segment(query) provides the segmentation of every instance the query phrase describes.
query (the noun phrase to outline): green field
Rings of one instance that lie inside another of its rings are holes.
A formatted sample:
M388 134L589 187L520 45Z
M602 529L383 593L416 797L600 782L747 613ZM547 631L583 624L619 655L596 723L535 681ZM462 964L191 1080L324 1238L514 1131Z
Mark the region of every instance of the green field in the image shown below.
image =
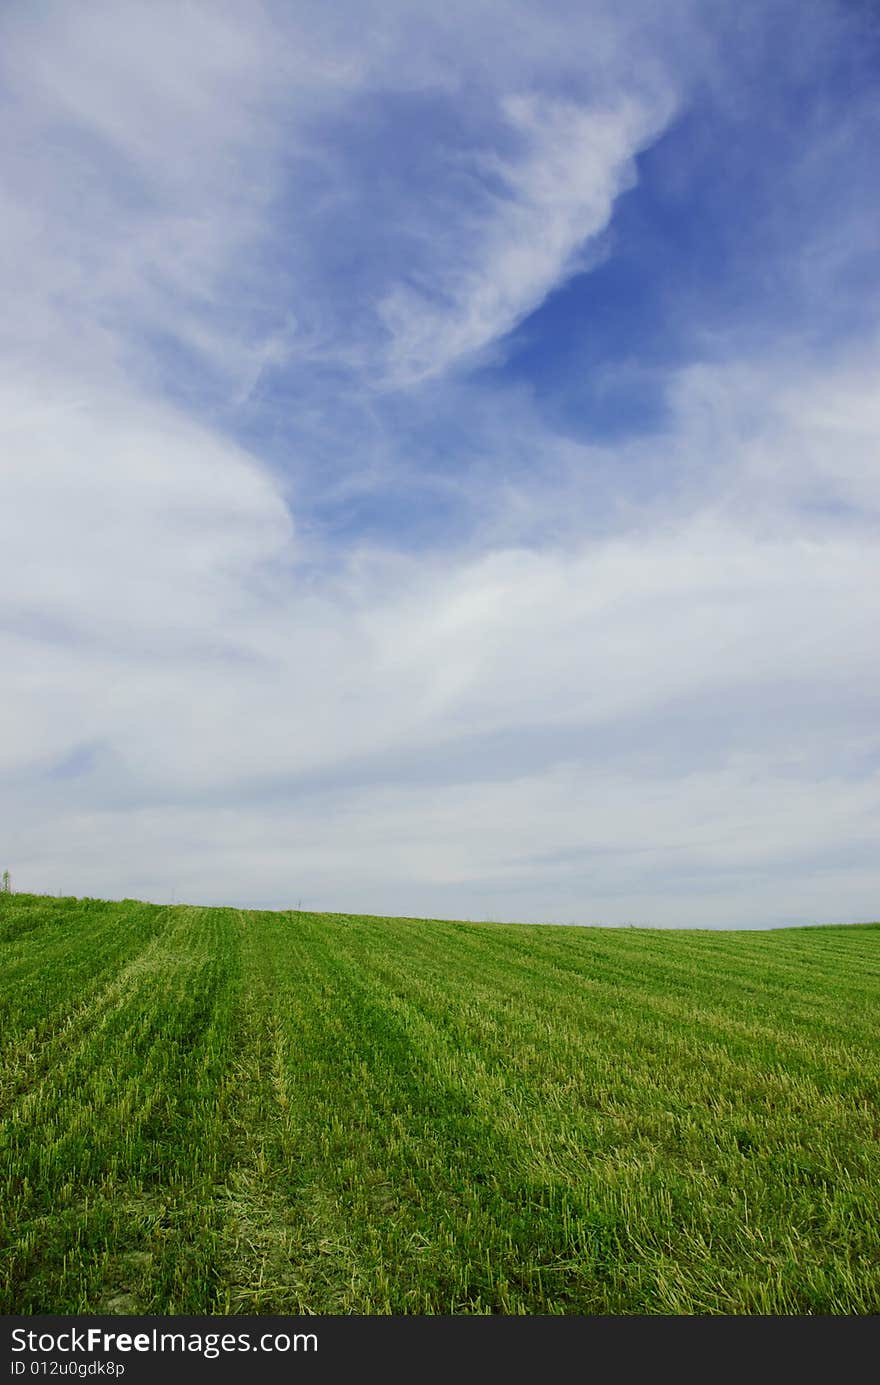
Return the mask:
M872 1314L880 1310L880 925L738 933L564 928L276 913L9 895L0 897L0 1309L6 1313Z

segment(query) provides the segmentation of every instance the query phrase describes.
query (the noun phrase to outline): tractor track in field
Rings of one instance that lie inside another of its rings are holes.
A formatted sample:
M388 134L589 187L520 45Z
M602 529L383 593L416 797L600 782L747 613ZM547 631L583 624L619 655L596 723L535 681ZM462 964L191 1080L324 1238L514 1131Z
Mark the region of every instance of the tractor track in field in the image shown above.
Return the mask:
M270 952L255 945L243 912L238 912L238 924L241 943L242 977L236 1050L231 1065L232 1098L230 1115L231 1153L226 1183L218 1192L222 1219L221 1261L225 1286L223 1311L230 1313L278 1311L279 1288L292 1273L297 1237L290 1221L290 1207L274 1185L275 1165L282 1142L281 1128L288 1108L283 1057L283 1032L277 1016L277 960Z

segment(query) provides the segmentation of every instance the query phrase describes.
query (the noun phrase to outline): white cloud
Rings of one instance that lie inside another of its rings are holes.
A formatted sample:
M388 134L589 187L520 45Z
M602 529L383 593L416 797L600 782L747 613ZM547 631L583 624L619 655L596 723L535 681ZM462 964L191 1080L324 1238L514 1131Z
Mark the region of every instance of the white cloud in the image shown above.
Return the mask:
M254 566L274 559L291 545L291 521L287 510L265 473L236 448L170 411L116 394L57 402L48 387L28 399L23 387L7 380L0 394L0 444L6 452L5 482L14 498L14 524L8 527L0 557L0 587L5 613L25 623L30 616L65 630L69 636L116 647L140 643L187 648L198 630L209 641L222 637L228 605L234 607L244 625L248 609L241 584Z
M577 269L587 246L609 225L616 197L635 181L634 156L660 132L675 110L672 97L639 103L621 96L606 108L591 108L572 102L531 95L508 95L502 102L503 114L519 145L516 157L480 156L472 160L478 172L498 185L497 191L485 190L483 211L468 215L465 226L434 228L430 273L423 288L398 282L379 303L378 313L391 338L386 354L386 383L403 386L443 374L455 363L492 345L542 302L549 292Z
M303 123L358 84L358 62L327 52L320 34L281 27L262 4L113 4L101 0L81 12L53 2L31 13L5 12L0 49L0 98L4 127L2 230L7 270L2 276L5 308L0 343L12 359L81 378L87 372L106 390L108 372L134 373L152 387L167 382L169 352L188 353L224 395L245 389L263 362L282 358L277 288L262 258L275 249L273 211L287 161L300 155Z

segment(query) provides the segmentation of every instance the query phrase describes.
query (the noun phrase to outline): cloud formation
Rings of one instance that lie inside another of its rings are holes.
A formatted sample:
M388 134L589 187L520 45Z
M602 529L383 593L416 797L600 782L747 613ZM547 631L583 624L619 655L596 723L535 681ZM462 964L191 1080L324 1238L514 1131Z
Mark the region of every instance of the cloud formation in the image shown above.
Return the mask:
M842 53L858 69L850 20L833 6L817 7L813 35L836 37L814 122L827 157L777 163L789 144L745 126L735 96L748 78L761 96L776 22L677 4L661 27L648 8L484 4L429 19L386 3L372 11L369 43L354 45L342 12L303 6L189 6L165 26L138 6L96 6L75 22L63 5L3 17L3 60L5 304L0 424L5 530L0 556L2 850L18 888L377 912L589 922L741 926L870 916L880 881L872 852L880 813L877 731L877 337L848 281L863 275L866 186L834 218L825 206L790 227L789 252L802 277L816 261L837 310L825 315L796 274L784 290L799 311L778 319L759 285L777 264L766 203L754 198L756 263L745 275L730 254L706 265L706 310L652 324L677 339L666 360L641 349L644 312L619 264L654 289L659 262L689 305L700 265L670 253L700 226L724 248L740 189L724 202L693 123L719 161L734 129L781 205L807 209L831 159L858 171L876 103L867 87L837 87ZM648 379L662 404L652 423L603 429L590 406L601 369L619 384L633 418ZM803 82L796 53L765 95L778 123L780 92ZM720 267L740 293L736 312L710 286ZM589 379L559 343L590 341ZM541 371L519 364L540 345Z

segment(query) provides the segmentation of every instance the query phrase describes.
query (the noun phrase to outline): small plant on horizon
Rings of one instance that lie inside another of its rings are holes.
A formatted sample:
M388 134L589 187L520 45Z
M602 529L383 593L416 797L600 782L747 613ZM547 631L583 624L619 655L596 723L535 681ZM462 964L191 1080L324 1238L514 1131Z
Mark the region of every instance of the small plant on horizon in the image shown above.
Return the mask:
M11 879L9 870L4 870L2 874L2 885L0 885L0 892L7 894L11 893Z

